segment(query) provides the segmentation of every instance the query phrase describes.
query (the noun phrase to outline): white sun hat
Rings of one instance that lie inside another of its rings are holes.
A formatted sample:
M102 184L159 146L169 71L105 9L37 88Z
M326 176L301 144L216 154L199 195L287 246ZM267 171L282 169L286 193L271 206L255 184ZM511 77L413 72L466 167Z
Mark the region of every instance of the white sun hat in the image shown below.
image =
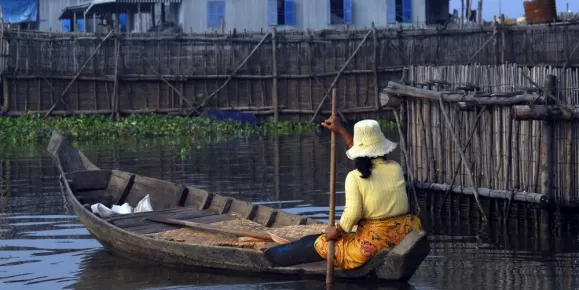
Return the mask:
M386 138L383 133L378 122L374 120L363 120L356 123L354 127L353 145L346 153L347 157L352 160L359 157L365 157L374 158L386 155L394 150L399 145L391 141Z

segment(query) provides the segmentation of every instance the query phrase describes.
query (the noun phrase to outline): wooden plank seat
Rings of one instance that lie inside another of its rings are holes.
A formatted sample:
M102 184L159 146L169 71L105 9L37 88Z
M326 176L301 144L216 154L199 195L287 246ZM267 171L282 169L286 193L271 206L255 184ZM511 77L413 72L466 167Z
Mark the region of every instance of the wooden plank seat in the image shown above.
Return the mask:
M117 216L106 219L109 223L128 231L139 234L148 234L157 233L183 227L160 223L147 220L149 218L165 219L169 218L195 222L205 224L231 220L236 218L235 216L227 214L221 214L207 210L201 210L196 207L183 207L179 208L174 208L170 209L124 215Z

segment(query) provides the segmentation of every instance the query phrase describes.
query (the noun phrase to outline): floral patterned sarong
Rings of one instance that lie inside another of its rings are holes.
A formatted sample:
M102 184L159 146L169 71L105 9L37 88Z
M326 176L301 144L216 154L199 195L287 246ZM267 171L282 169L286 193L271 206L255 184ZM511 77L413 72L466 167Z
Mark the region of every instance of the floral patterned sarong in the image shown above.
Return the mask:
M335 242L335 266L345 269L351 269L359 267L366 263L369 259L382 250L392 248L399 244L409 232L421 230L421 223L418 217L414 215L404 215L396 217L377 220L363 220L358 223L358 227L356 232L343 234L342 237ZM318 254L325 259L327 259L328 242L325 237L324 233L316 239L314 246Z

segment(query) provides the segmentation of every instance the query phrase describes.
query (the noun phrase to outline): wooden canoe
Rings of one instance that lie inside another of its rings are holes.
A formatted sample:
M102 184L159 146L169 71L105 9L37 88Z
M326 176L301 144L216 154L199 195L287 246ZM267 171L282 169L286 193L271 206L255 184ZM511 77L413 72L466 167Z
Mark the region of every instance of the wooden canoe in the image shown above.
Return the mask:
M196 244L154 237L156 233L179 230L179 226L152 222L148 218L170 218L208 224L237 219L250 221L272 230L289 226L323 224L313 219L263 206L212 193L196 188L116 170L105 170L97 167L73 146L71 142L55 131L48 146L48 151L59 171L62 192L68 199L80 221L87 229L105 248L122 257L162 264L196 267L260 274L296 275L323 278L326 273L325 261L286 267L272 267L260 249ZM336 269L335 273L336 279L347 279L366 278L395 281L408 281L431 250L425 231L409 234L399 245L389 251L382 251L361 267L350 270ZM126 202L133 207L146 195L150 196L153 211L128 214L104 218L94 214L87 205L98 203L120 205Z

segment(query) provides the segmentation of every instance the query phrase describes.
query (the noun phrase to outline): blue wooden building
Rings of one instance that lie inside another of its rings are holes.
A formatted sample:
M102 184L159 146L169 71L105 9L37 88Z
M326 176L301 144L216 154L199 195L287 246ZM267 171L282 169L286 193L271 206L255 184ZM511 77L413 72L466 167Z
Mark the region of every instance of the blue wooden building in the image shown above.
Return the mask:
M370 27L373 22L378 27L385 27L401 23L414 24L432 24L442 22L449 18L449 0L217 0L193 1L182 0L176 21L180 24L185 31L201 32L223 28L226 32L232 29L254 31L267 30L274 25L280 29L328 29L348 27L353 28L359 28Z
M91 19L102 19L102 14L113 12L122 16L128 30L135 32L147 31L164 20L180 27L184 32L231 31L235 29L239 31L265 31L274 26L280 30L289 29L314 29L368 28L373 23L378 27L385 27L400 24L431 24L445 22L449 17L449 0L25 0L36 5L37 13L38 30L55 31L70 29L74 17L78 26L76 30L92 32L100 23ZM12 18L21 19L25 16L11 15ZM17 0L0 0L10 4Z

